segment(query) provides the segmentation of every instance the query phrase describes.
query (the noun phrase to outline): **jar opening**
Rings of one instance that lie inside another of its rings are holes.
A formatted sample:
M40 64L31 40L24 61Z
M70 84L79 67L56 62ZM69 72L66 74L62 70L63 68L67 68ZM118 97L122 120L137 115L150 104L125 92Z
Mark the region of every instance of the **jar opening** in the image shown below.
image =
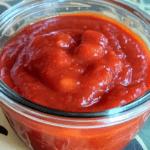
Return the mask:
M137 99L123 106L115 108L101 112L96 112L80 113L80 112L78 113L63 111L58 110L45 107L32 102L22 97L16 93L11 90L1 79L0 82L0 92L5 95L13 101L21 105L44 113L60 116L70 117L77 118L90 118L103 117L117 115L121 113L123 113L137 107L139 107L146 103L148 101L149 101L150 94L150 90L149 90L143 95ZM148 24L149 19L148 16L141 11L136 11L135 9L128 6L123 3L119 2L116 0L107 0L106 2L122 7L127 10L135 14L136 15L141 19ZM13 8L12 9L13 10L21 6L22 5L26 5L32 3L31 1L29 2L20 3ZM6 17L11 10L11 9L10 9L0 16L2 19ZM81 0L83 1L79 1L79 3L85 1ZM92 2L99 2L96 0ZM66 0L65 2L69 2L70 1ZM90 4L90 1L87 3ZM45 2L46 4L46 1ZM41 3L42 5L42 2Z

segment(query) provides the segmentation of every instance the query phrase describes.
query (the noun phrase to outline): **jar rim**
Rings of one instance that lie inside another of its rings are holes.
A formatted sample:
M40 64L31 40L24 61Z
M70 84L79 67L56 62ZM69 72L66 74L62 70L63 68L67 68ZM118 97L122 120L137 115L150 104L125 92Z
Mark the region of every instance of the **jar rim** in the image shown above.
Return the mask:
M16 93L11 89L0 79L0 92L6 96L14 102L18 104L26 107L36 111L48 114L59 116L74 118L91 118L106 117L115 116L129 111L135 108L138 108L143 106L148 101L150 101L150 90L149 90L141 96L133 101L122 106L110 109L104 111L94 112L70 112L58 110L42 106L33 102L32 102L21 96ZM122 7L126 7L127 10L135 14L136 15L145 22L149 23L150 21L150 16L143 11L134 7L129 6L127 2L121 2L117 0L107 0L105 1L110 2L113 4L118 5ZM0 18L6 16L11 11L19 7L20 7L20 5L26 4L32 1L33 2L32 0L28 0L30 1L25 1L18 4L14 6L5 12L0 16ZM63 1L67 1L69 0L65 0ZM97 1L97 2L99 1L95 0L93 1ZM53 0L50 1L53 2ZM105 0L101 0L103 1Z

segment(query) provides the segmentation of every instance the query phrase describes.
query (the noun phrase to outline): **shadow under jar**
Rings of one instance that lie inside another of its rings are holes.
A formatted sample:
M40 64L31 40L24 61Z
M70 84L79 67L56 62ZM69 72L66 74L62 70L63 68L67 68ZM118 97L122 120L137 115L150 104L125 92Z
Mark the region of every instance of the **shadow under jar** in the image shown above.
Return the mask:
M62 111L48 108L38 105L27 100L11 90L1 79L0 82L0 104L7 119L11 126L22 141L24 141L26 145L35 150L122 150L138 133L150 114L150 91L148 91L143 95L141 97L126 105L101 112L83 113L75 113ZM111 18L123 24L129 28L143 39L147 45L148 49L150 48L149 44L150 42L150 34L149 17L145 13L130 7L123 3L112 0L91 0L87 1L81 0L80 1L76 0L71 1L69 0L60 1L29 1L20 3L8 10L0 16L0 49L2 49L4 45L12 36L25 27L30 24L42 19L58 16L61 14L69 14L77 12L95 12Z

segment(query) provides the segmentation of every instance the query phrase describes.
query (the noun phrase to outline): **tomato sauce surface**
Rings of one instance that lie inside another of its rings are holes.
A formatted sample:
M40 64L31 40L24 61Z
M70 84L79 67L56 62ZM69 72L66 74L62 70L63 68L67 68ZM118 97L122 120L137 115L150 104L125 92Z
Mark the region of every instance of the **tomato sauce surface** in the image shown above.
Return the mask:
M146 47L143 41L131 31L119 23L103 17L88 13L90 14L79 14L60 16L40 21L28 26L15 35L4 47L0 56L0 77L8 86L19 94L33 102L51 108L73 112L90 112L103 111L112 108L124 105L134 100L143 94L148 90L149 60Z

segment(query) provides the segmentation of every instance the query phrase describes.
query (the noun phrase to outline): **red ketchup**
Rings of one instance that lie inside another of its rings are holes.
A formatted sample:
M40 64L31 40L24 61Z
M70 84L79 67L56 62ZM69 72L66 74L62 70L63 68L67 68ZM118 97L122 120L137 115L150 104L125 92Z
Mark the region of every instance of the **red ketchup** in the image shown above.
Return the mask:
M0 56L0 77L8 86L19 94L31 101L40 105L59 110L74 112L93 112L102 111L124 105L134 100L143 94L148 90L149 60L147 48L141 39L131 31L122 25L114 21L101 16L90 14L77 14L61 16L40 21L28 26L15 35L4 47ZM37 129L35 130L25 125L27 130L26 131L32 144L36 150L55 150L54 146L59 150L64 150L62 145L64 144L68 144L64 137L65 135L69 139L73 139L72 144L72 148L68 146L65 150L75 150L78 140L72 136L77 136L81 141L85 141L89 138L93 146L85 148L87 150L99 150L98 148L109 150L105 143L105 139L108 139L109 146L116 150L120 147L114 143L114 147L110 144L113 139L116 138L116 143L119 142L119 135L124 134L130 131L128 125L119 125L101 130L101 135L99 135L98 129L93 130L93 134L90 130L87 133L76 131L69 129L63 132L64 129L48 129L46 126L39 124L39 128L47 129L50 132L55 132L58 130L59 136L54 133L50 135ZM53 142L56 143L42 147L39 141L48 138L53 135L53 139L49 140L49 143ZM132 122L133 129L137 126L139 119ZM94 139L100 136L101 140L101 146ZM24 118L24 122L30 122ZM125 137L129 140L129 134ZM112 134L115 137L109 138ZM120 134L116 132L120 130ZM21 123L16 123L16 126ZM12 122L15 124L16 120ZM105 130L105 129L107 129L107 135ZM82 150L85 149L80 146Z

